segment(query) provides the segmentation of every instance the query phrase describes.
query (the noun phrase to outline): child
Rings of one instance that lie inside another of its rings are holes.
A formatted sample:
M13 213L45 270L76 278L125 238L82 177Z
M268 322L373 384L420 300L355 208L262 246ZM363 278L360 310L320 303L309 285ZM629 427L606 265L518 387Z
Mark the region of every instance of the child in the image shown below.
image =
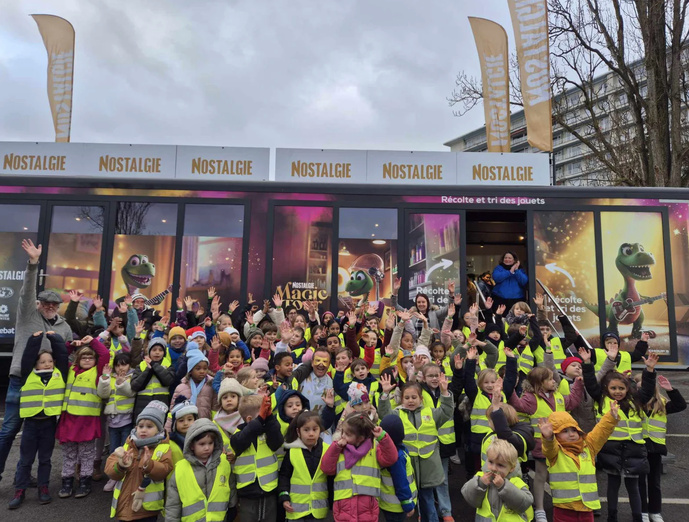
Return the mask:
M165 522L178 522L182 520L218 520L234 520L236 516L237 495L230 464L223 452L220 432L217 426L208 419L201 418L194 422L188 430L184 445L184 458L175 465L173 475L168 479L165 507Z
M679 391L673 388L668 379L658 374L654 395L644 406L644 439L647 450L650 470L648 475L641 475L639 480L642 508L644 519L648 516L651 522L664 522L661 514L662 498L660 483L662 470L662 456L667 454L667 448L665 443L667 424L667 415L683 411L687 408L686 402ZM650 370L644 371L642 379L652 381L657 372ZM669 401L660 392L661 388L666 391Z
M360 383L351 382L349 386L347 394L349 398L348 402L345 406L340 417L338 425L332 439L338 440L342 435L342 430L346 417L351 413L356 412L365 414L375 425L379 425L379 418L377 410L370 401L370 397L364 385Z
M176 388L172 398L171 404L174 404L177 396L182 395L189 398L190 402L197 406L199 418L212 419L212 410L216 402L216 394L212 386L213 379L208 373L209 363L194 341L189 341L187 355L187 374ZM170 430L170 418L165 427Z
M387 394L393 389L388 379L380 380L384 393L380 396L379 412L382 417L392 412L399 416L403 421L405 434L405 443L412 459L419 496L419 511L423 520L436 520L438 516L435 508L434 491L444 484L445 478L439 445L439 429L451 424L453 417L454 401L448 390L448 383L444 374L438 370L439 408L432 408L424 404L422 386L418 383L407 383L402 389L401 405L392 411ZM451 520L451 506L448 514L446 505L444 501L439 505L444 511L443 520L447 522ZM440 491L440 498L444 500L442 496Z
M241 422L241 417L238 411L240 399L247 391L235 378L226 378L221 383L218 395L218 410L213 419L214 423L220 428L220 433L223 440L223 445L226 450L229 449L229 437L236 431L237 427Z
M122 447L118 447L107 459L105 471L109 478L118 481L114 490L110 516L122 521L143 520L154 522L164 506L165 479L173 469L172 457L168 438L163 426L168 407L160 401L151 401L138 416L136 425Z
M171 410L171 422L172 428L170 432L170 444L172 455L173 465L184 459L183 451L186 434L191 426L198 418L198 408L181 395L176 398L176 403Z
M553 502L553 522L568 522L573 520L590 522L594 520L593 510L601 509L596 478L595 457L615 429L618 419L618 404L613 402L609 410L589 434L584 433L570 414L566 412L553 412L547 420L542 418L538 420L542 441L543 452L547 459Z
M451 380L453 375L452 363L444 344L440 341L436 341L431 344L430 351L433 362L441 368L445 374L447 378Z
M259 389L261 379L257 376L257 371L250 367L245 367L237 372L236 377L237 380L241 385L254 393L257 393Z
M323 428L319 414L314 411L301 411L290 425L286 435L284 447L287 453L280 467L278 489L279 493L278 498L284 509L288 520L318 520L325 519L329 510L329 490L332 486L331 482L320 468L323 456L329 446L320 437Z
M282 445L284 440L278 422L272 414L271 398L267 396L250 395L241 397L239 405L239 412L244 422L231 437L230 442L236 456L234 468L237 478L237 489L242 507L239 517L239 522L273 522L277 516L275 491L278 484L278 461L275 453Z
M347 394L347 390L351 382L360 383L364 385L370 395L374 394L379 388L379 383L370 373L369 367L363 359L357 358L352 361L349 367L350 372L343 371L341 365L337 370L333 378L333 387L341 398L346 401L350 399ZM347 373L350 374L349 382L347 382Z
M97 382L109 360L110 354L107 348L97 340L88 336L79 341L74 341L71 345L77 347L74 362L69 371L62 411L56 432L56 437L63 449L62 487L59 493L60 498L70 497L73 492L75 470L79 463L80 469L79 486L74 498L83 498L91 492L91 478L93 474L96 457L96 439L102 436L100 415L102 402L97 393Z
M481 449L481 467L485 466L486 458L486 452L493 440L498 439L506 440L516 448L520 462L526 462L528 459L528 453L534 449L535 445L534 430L530 423L519 420L516 410L508 404L501 402L499 394L493 394L492 403L487 410L488 423L492 431L486 434L482 442Z
M131 390L137 394L132 417L136 418L146 405L153 400L158 400L167 404L169 397L169 386L173 383L175 376L174 372L166 355L166 344L163 338L154 338L149 341L144 359L134 371L131 381Z
M49 482L51 470L51 459L54 447L57 418L61 412L69 366L66 346L60 336L51 331L46 334L50 343L52 352L42 349L43 331L38 331L29 338L22 356L21 367L22 378L26 380L21 388L19 417L24 419L20 448L20 457L17 469L14 498L9 503L9 509L17 509L23 502L26 490L30 485L30 471L37 454L39 459L38 472L38 496L41 504L46 504L52 501L49 492Z
M558 385L558 390L563 396L567 396L577 377L583 376L582 361L581 357L568 357L559 365L562 373L555 371L553 356L547 348L544 354L544 366L552 370L555 381ZM596 419L594 411L594 401L584 388L581 402L577 407L570 412L572 416L577 422L581 429L586 433L591 432L596 423Z
M172 366L176 372L179 359L182 354L184 354L187 340L185 331L181 326L176 326L171 328L168 334L168 354L170 358Z
M417 494L416 482L414 478L414 470L411 459L404 444L404 426L402 420L396 415L391 414L383 418L380 424L381 428L390 436L398 451L398 460L390 467L381 469L381 495L379 501L380 508L387 522L403 522L408 518L413 517L415 513Z
M111 366L106 366L101 377L98 382L98 396L107 401L103 414L107 417L110 453L124 444L133 427L132 413L134 408L135 395L131 388L131 380L132 372L130 368L130 353L120 352L115 355L113 362L115 371L113 375ZM110 479L104 487L104 491L109 492L113 491L116 481Z
M498 439L493 441L487 451L487 459L485 471L480 471L462 487L461 492L467 502L476 509L475 521L504 520L522 520L529 521L533 520L533 497L527 486L521 478L521 472L517 467L518 458L516 450L508 441Z
M392 466L397 460L397 449L391 439L379 426L375 426L367 415L355 412L347 416L343 424L342 437L335 443L329 446L322 459L320 468L326 475L335 476L333 514L335 522L356 520L360 522L377 522L379 517L378 497L380 496L381 482L380 469Z
M267 360L262 358L257 358L251 365L251 369L256 372L256 377L261 380L266 380L266 377L269 371L269 364Z

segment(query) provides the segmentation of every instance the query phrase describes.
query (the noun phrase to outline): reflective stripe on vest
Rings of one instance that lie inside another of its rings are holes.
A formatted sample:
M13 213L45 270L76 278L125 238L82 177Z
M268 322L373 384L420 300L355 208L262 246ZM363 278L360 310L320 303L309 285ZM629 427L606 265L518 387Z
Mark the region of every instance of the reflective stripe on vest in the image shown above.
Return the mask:
M506 507L504 502L497 519L493 514L488 498L488 492L486 492L482 505L476 510L475 522L525 522L532 521L534 517L533 507L531 505L524 513L520 513ZM527 488L527 486L520 477L512 477L508 480L519 489ZM478 472L476 476L481 477L484 472Z
M102 401L97 395L97 389L96 385L97 375L97 367L95 366L77 375L76 374L74 368L70 368L68 380L65 389L65 393L62 410L74 415L83 416L100 416Z
M317 519L322 519L326 517L329 508L328 501L328 488L327 477L322 471L319 465L313 477L311 476L303 455L302 448L291 448L289 452L289 458L293 468L293 472L290 483L290 500L294 513L286 513L286 519L298 519L310 515ZM329 445L323 442L321 461Z
M553 504L571 503L580 500L591 510L600 509L600 503L598 495L595 464L589 450L585 447L583 452L578 455L579 461L579 468L572 458L560 450L555 464L549 467L549 480L552 494Z
M528 374L534 367L534 356L530 347L528 345L524 347L519 355L518 362L518 370L526 374Z
M471 433L488 433L492 431L486 414L487 410L491 405L491 400L480 390L479 390L474 401L470 415L471 427ZM506 402L506 400L503 393L501 393L502 397L502 402Z
M268 447L265 440L266 436L263 434L258 437L257 444L257 448L252 444L244 452L237 456L234 465L234 471L237 477L237 490L248 486L258 479L259 485L263 491L268 492L272 491L277 488L278 476L278 461L276 456L272 450Z
M455 444L456 440L454 424L454 418L451 418L438 428L438 439L441 444L446 445L451 445ZM436 402L433 397L424 389L422 394L424 406L433 409L439 408L439 398Z
M618 414L619 419L617 425L608 440L630 440L638 444L644 444L643 435L643 421L638 412L630 409L631 416L627 416L620 407ZM604 402L601 413L596 406L596 416L599 421L610 409L611 399L606 396Z
M220 454L220 463L216 469L216 474L209 497L207 499L197 482L191 465L186 459L179 462L175 467L175 474L176 482L182 507L181 514L181 522L198 522L225 521L230 495L230 483L231 467L224 454Z
M169 388L162 385L156 375L151 371L151 377L148 383L144 389L138 392L138 396L150 396L166 394L170 392ZM161 367L167 368L170 366L170 362L164 358L160 363ZM139 367L142 372L147 369L146 363L142 361Z
M379 377L380 373L380 366L382 358L382 356L380 351L377 347L374 353L374 361L372 366L370 370L370 374L377 378Z
M656 443L666 445L667 418L667 414L657 414L650 416L644 415L643 425L643 436L651 440Z
M43 411L46 416L56 416L61 414L65 392L65 384L61 373L58 369L54 369L52 376L45 385L37 374L32 371L21 389L20 402L20 418L25 418L32 417Z
M534 438L541 438L540 429L538 425L538 419L543 418L547 419L553 411L560 412L565 411L565 402L564 397L560 392L556 391L552 393L555 404L555 410L552 409L546 400L545 400L536 394L537 404L537 408L533 415L530 416L530 421L531 425L534 429Z
M616 371L623 373L632 370L631 363L631 354L628 352L621 349L619 350L620 360L616 367ZM603 349L599 348L595 348L594 350L596 354L596 362L594 366L596 373L602 368L604 362L607 357L607 352Z
M379 503L380 509L390 512L401 513L403 509L399 499L396 495L393 480L388 469L384 467L381 471L381 482ZM415 502L417 497L417 488L414 475L414 471L410 456L405 451L406 459L406 464L405 471L411 492L411 498L407 503Z
M118 413L126 413L131 411L134 409L135 397L129 397L116 393L116 378L112 376L110 382L111 393L106 404L110 405L114 405L115 411Z
M146 487L144 493L143 508L148 511L160 511L164 508L165 496L165 480L157 482L151 481ZM122 489L123 479L116 483L113 493L110 516L113 519L116 515L117 503ZM151 460L158 461L170 450L169 444L164 444L160 443L154 448ZM129 449L128 443L125 443L123 447L125 452Z
M439 434L433 416L433 410L429 407L424 406L421 410L421 425L417 428L409 419L409 414L405 411L397 410L404 427L404 443L412 456L418 456L425 459L430 457L434 452L437 446Z
M376 450L377 444L375 441L368 453L362 458L350 469L345 468L344 454L339 454L337 465L337 470L334 481L334 501L350 498L359 495L365 495L375 497L380 497L381 475L381 471L376 458Z

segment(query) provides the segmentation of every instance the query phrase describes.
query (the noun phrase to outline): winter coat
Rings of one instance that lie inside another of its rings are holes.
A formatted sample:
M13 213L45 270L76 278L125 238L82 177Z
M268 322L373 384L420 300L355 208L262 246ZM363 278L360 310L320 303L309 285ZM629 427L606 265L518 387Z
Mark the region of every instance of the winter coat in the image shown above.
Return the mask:
M190 464L197 483L207 499L211 492L217 473L217 469L220 464L223 447L221 434L217 426L210 420L200 418L191 425L185 437L183 452L184 457ZM165 522L178 522L182 516L182 504L180 498L175 470L170 477L167 483L165 509ZM210 433L216 438L213 452L205 465L194 456L191 446L193 440L205 433ZM230 477L230 495L228 509L236 506L237 500L236 478L233 472Z
M577 407L576 407L569 412L577 422L582 430L586 433L591 431L597 422L594 410L594 400L584 388L582 399ZM560 381L565 380L569 384L570 390L574 384L574 380L568 378L555 368L553 354L544 351L544 366L548 368L553 372L553 376L559 389Z
M493 432L496 434L498 439L506 440L516 449L519 456L526 454L534 449L536 444L533 427L527 422L521 421L509 427L504 411L501 409L495 409L491 414L491 418L494 428ZM523 446L526 442L526 447Z
M115 390L113 391L111 387L111 380L116 379L112 376L105 380L100 377L97 382L97 394L106 404L102 415L120 415L123 413L116 411L115 403L108 403L110 396L115 393L125 397L134 397L135 393L131 389L131 378L133 374L133 370L130 370L125 381L121 384L115 383Z
M428 320L428 328L433 329L440 330L441 327L448 312L448 305L439 308L437 305L431 305L427 311L426 316ZM391 307L401 311L405 309L398 304L398 299L397 295L391 295ZM412 306L408 311L411 313L418 312L416 306ZM420 319L411 319L412 323L416 326L416 322ZM417 326L416 331L421 330Z
M445 478L440 455L440 443L438 440L433 453L429 458L411 457L418 488L427 488L439 486L444 482ZM421 413L423 409L423 405L412 412L399 406L392 411L389 399L385 399L381 398L379 402L379 415L382 419L388 414L392 413L399 416L406 415L411 424L418 427L422 424ZM439 407L433 409L433 421L435 422L436 428L440 428L444 423L453 418L454 408L454 402L452 396L448 394L447 396L440 395Z
M174 379L174 374L171 367L165 367L159 362L150 362L150 368L146 368L142 371L139 366L134 367L134 372L131 382L131 388L133 392L137 393L133 415L134 420L152 400L159 400L167 405L169 398L169 392L147 396L138 393L145 389L153 375L157 377L163 387L169 387Z
M496 266L492 274L493 279L496 283L492 291L492 296L507 299L524 299L526 290L528 283L528 276L524 270L518 269L513 273L508 269L504 268L501 264Z
M135 455L132 465L125 470L120 469L117 455L111 454L108 458L105 465L105 473L111 479L118 481L123 481L118 499L115 517L117 520L130 521L156 516L158 512L147 511L143 508L136 512L132 511L132 495L141 484L144 477L143 468L140 463L140 459L143 454L143 449L139 450L129 436L126 442ZM153 481L164 481L173 469L172 453L169 449L159 460L151 460L149 476ZM168 444L170 439L166 438L158 444Z
M290 501L290 494L289 496L291 482L294 471L294 467L289 456L289 451L301 451L306 465L312 479L318 470L322 456L324 452L323 441L319 438L315 446L310 451L298 437L293 443L284 443L284 449L286 453L279 471L278 494L278 502L281 504L286 501ZM333 477L328 477L329 500L332 504L333 488Z
M521 490L508 480L512 477L521 477L521 469L518 465L508 476L504 481L504 485L500 490L492 484L485 486L477 475L474 476L463 485L461 492L468 504L472 507L476 509L480 508L487 494L488 499L493 515L497 519L504 503L511 509L519 513L524 513L533 504L533 496L526 485Z
M212 411L216 409L217 395L213 387L213 379L209 374L205 378L205 383L198 394L196 400L196 405L198 409L198 417L212 420ZM170 403L172 408L175 404L177 397L181 395L191 399L192 395L191 386L189 382L190 376L185 376L175 390ZM171 418L168 418L166 425L166 430L170 431L171 425Z
M666 415L668 415L686 410L687 406L686 401L677 389L673 389L666 392L669 399L669 401L665 403L666 411ZM667 445L655 442L649 438L645 438L645 443L649 454L653 453L654 454L667 455ZM655 384L657 372L649 372L645 369L642 376L642 381L649 379ZM653 412L647 410L647 414L651 414Z

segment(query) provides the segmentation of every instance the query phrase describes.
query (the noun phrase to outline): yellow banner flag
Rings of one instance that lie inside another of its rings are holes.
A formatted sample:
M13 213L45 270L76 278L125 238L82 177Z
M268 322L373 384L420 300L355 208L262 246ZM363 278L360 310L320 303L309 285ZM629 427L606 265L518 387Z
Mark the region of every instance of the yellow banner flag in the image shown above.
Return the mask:
M74 54L75 33L72 25L63 18L51 15L31 15L37 24L48 54L47 85L48 94L55 130L55 142L70 142L72 104Z
M508 41L506 32L502 26L492 21L483 18L469 17L480 61L482 80L483 101L486 126L487 148L488 152L510 152L511 148L510 131L509 87Z
M530 145L544 151L553 151L552 126L552 103L551 96L547 6L546 0L508 0L515 36L520 73L521 90L527 126L527 137Z

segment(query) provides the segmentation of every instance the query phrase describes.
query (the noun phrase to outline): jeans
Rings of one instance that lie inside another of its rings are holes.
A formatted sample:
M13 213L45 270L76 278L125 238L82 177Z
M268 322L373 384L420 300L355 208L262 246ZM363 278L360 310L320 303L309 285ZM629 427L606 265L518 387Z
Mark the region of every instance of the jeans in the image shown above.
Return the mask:
M445 458L442 458L442 465L444 473L444 483L435 488L438 501L438 509L440 517L448 516L452 516L452 507L449 493L448 478L449 457Z
M123 446L127 438L131 432L133 428L133 424L128 424L118 428L108 428L109 438L109 449L111 455L116 448Z
M438 515L435 506L434 494L435 488L418 488L418 505L422 522L439 522Z
M0 476L4 470L7 458L9 454L15 438L21 429L22 425L22 420L19 415L19 409L21 386L21 377L10 376L6 399L4 419L0 431Z
M51 472L51 459L55 443L55 436L57 417L49 417L41 419L27 418L24 422L24 426L20 446L20 458L17 469L16 482L16 489L27 489L30 484L30 473L37 454L39 463L37 481L39 487L48 486Z
M399 512L391 512L380 509L383 514L386 522L404 522L408 520L412 520L414 518L408 519L406 512L397 513Z

